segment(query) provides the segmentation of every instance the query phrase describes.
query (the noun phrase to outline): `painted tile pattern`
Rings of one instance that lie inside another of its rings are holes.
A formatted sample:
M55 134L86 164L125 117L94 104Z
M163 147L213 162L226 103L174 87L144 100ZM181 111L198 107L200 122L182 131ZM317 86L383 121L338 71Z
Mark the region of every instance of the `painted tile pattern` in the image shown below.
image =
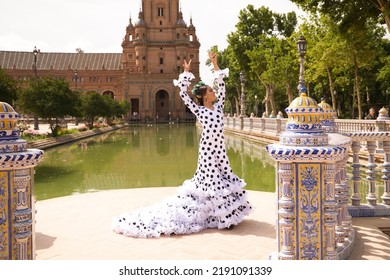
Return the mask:
M33 169L43 157L43 151L36 149L26 149L26 141L20 138L20 132L16 126L19 116L9 104L0 101L0 260L26 260L35 258L34 248L33 231L34 216L33 209L32 179L34 171Z
M330 126L329 132L334 132L332 120L333 114L329 107L323 104L323 109L303 91L300 96L294 100L286 110L288 117L285 132L281 134L279 144L268 145L266 149L277 162L278 202L278 228L277 232L278 244L278 258L286 260L302 259L307 260L338 259L336 248L336 228L340 205L336 202L335 191L335 177L340 178L340 172L337 168L337 164L345 159L349 147L345 141L338 145L329 145L329 137L322 127L323 123Z

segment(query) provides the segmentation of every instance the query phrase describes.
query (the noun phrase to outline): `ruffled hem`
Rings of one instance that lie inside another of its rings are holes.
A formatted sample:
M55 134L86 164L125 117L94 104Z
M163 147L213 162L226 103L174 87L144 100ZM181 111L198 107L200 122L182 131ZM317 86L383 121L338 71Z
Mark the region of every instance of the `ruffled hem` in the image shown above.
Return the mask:
M182 186L178 188L176 196L167 199L155 205L138 209L132 212L113 218L112 225L113 231L126 236L143 238L152 237L160 237L161 234L168 235L174 234L178 235L198 232L207 228L214 228L223 229L239 223L249 214L252 208L247 200L247 192L241 188L246 185L243 181L239 181L231 190L218 191L206 194L204 191L198 189L194 180L186 180Z

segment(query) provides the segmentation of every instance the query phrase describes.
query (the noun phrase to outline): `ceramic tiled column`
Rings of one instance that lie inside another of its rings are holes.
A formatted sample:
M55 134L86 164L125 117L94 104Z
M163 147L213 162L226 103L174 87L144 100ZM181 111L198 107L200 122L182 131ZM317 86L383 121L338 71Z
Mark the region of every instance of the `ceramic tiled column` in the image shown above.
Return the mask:
M328 134L324 132L321 122L324 117L324 110L318 106L316 101L306 95L304 87L299 97L294 100L286 110L288 118L285 132L281 134L279 144L268 145L266 149L275 160L277 170L278 220L277 231L278 259L316 260L323 259L338 259L336 247L336 231L338 208L335 192L335 179L338 172L337 163L345 158L347 151L346 146L330 143ZM348 142L345 137L340 136L343 143ZM333 120L328 119L326 124L331 125ZM341 139L336 139L332 142L337 142Z
M0 102L0 260L18 260L35 259L34 212L33 186L34 168L41 159L43 155L43 151L36 149L26 149L26 141L20 138L20 132L16 126L19 116L9 104Z

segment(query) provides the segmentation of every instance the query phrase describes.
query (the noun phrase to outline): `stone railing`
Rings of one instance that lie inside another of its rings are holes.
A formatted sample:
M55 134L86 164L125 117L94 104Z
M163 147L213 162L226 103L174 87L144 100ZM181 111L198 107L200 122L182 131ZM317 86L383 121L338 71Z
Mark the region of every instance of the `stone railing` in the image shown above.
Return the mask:
M342 134L352 138L352 159L350 164L352 175L350 182L352 185L351 205L349 207L350 214L354 217L369 216L390 216L390 132L351 132ZM365 172L366 176L362 176Z
M232 117L228 116L224 118L225 130L235 133L241 134L243 133L248 136L255 136L264 139L266 143L269 142L275 142L280 141L278 137L284 130L287 119L281 118L268 118L246 117L243 118L235 116Z
M270 118L246 117L242 118L238 116L226 116L224 122L225 120L225 127L229 129L238 129L242 130L256 133L267 134L271 136L277 136L284 131L287 120L287 118ZM339 133L360 132L385 131L390 131L390 120L361 120L339 119L334 119L337 126Z
M338 130L338 132L342 133L347 132L345 133L354 132L362 132L383 131L390 131L390 120L359 120L339 119L335 119L335 122L337 126Z
M349 156L346 162L346 169L351 175L347 176L348 187L343 189L339 189L339 199L347 201L349 213L352 217L375 216L390 216L390 120L352 120L336 119L335 122L339 133L350 138L352 142L348 152ZM266 142L273 143L278 142L280 134L284 132L287 120L286 118L264 118L250 117L226 116L224 120L225 130L237 134L241 134L245 136L253 136L261 138Z

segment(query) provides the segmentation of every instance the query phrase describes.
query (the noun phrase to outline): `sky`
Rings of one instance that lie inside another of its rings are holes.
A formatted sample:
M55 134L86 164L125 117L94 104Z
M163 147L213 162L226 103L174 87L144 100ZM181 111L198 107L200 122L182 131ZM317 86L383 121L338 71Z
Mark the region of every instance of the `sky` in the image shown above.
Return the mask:
M80 48L85 52L122 53L121 43L125 34L125 30L131 16L133 24L138 18L141 0L0 0L0 50L19 51L32 51L35 45L42 52L75 52L76 48ZM207 57L207 51L212 46L217 45L220 51L227 47L227 35L235 30L235 26L238 20L239 11L251 3L256 9L264 5L274 12L283 13L294 11L300 16L305 15L295 4L288 0L180 0L184 19L189 25L191 15L201 46L200 50L201 78L210 77L210 70L205 64Z

